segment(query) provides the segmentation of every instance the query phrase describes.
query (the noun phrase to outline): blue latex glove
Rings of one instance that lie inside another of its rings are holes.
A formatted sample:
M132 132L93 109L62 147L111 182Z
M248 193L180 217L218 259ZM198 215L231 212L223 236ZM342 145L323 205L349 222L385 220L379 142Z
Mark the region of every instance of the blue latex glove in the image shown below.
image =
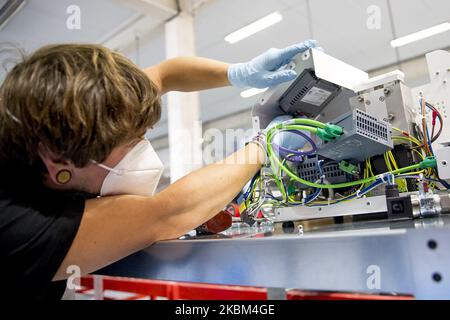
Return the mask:
M228 77L230 82L233 86L242 88L246 87L261 88L273 87L285 82L293 80L297 77L297 73L293 70L283 70L282 68L291 62L295 56L317 46L317 41L313 40L309 40L283 49L271 49L247 63L234 64L229 67L228 72Z

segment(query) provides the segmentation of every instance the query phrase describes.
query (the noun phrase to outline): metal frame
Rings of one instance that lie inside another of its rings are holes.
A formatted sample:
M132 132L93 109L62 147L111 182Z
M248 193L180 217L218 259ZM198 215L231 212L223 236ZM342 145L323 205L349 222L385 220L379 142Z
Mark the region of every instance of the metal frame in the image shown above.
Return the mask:
M360 199L356 199L352 201L331 206L315 207L303 207L301 211L296 207L292 207L280 208L275 211L276 222L294 221L329 218L343 216L341 217L359 215L383 213L387 212L387 204L385 195L373 197Z
M400 222L388 222L353 224L297 235L282 235L274 236L252 235L248 238L232 239L186 240L171 241L159 243L99 272L99 274L106 275L158 280L276 288L295 288L303 290L317 290L345 292L410 294L419 299L450 299L450 218L439 218L435 219ZM373 288L369 285L373 276L379 276L380 288ZM371 274L375 271L379 270L379 274Z

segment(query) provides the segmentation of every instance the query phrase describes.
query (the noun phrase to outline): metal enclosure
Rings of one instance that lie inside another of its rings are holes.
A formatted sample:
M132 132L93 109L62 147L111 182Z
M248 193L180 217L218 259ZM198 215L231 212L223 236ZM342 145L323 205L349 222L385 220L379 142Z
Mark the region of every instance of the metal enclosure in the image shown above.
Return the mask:
M433 146L435 151L444 147L450 145L450 129L448 120L450 115L450 52L442 50L437 50L426 55L427 62L429 71L430 83L424 86L412 89L414 105L416 110L419 108L419 98L420 94L423 94L425 98L439 110L445 120L444 129L441 136ZM428 120L431 127L431 116Z
M414 119L413 110L414 111L411 90L406 85L399 80L397 80L363 91L358 95L350 98L350 104L352 109L360 109L378 118L390 123L394 127L398 128L406 132L412 132L412 124Z
M356 110L346 114L334 121L335 124L344 128L344 135L333 141L321 143L318 148L318 154L323 157L337 161L345 160L360 163L374 156L383 154L393 148L393 144L391 136L391 126L388 122L382 121L360 110Z
M254 107L252 112L253 122L253 128L257 131L267 127L274 118L278 116L287 114L296 115L302 114L311 117L315 117L321 114L324 108L332 109L336 109L335 101L341 101L344 105L345 111L350 110L348 98L355 95L354 88L368 80L368 74L341 61L327 55L319 50L312 49L295 57L293 61L289 64L287 68L294 70L300 75L295 80L280 85L267 91Z
M450 299L450 222L448 217L414 221L392 222L387 221L379 222L348 224L291 234L262 233L250 230L238 232L239 236L228 238L228 236L199 239L170 241L157 244L96 273L96 274L158 280L245 286L253 286L267 288L294 288L304 290L317 290L347 292L412 294L418 299ZM342 208L341 213L348 213L352 208Z
M320 179L320 172L318 166L319 156L309 158L302 163L297 166L297 172L299 177L310 182L314 183ZM340 183L347 182L348 178L348 174L340 169L338 163L334 163L326 166L323 168L326 179L329 183L335 184ZM310 188L300 184L299 188Z

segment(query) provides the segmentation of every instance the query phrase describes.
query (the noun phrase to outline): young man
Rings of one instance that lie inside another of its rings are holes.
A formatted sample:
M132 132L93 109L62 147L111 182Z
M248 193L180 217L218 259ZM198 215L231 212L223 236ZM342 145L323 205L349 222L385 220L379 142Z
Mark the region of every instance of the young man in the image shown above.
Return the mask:
M180 58L168 61L143 71L122 56L103 47L94 45L55 45L42 48L14 67L7 76L0 89L0 273L5 275L1 291L13 297L30 297L34 299L60 298L66 285L58 281L66 279L68 266L77 265L84 274L88 274L159 241L179 237L210 219L235 197L247 182L257 173L266 157L263 138L256 139L245 148L226 160L194 172L157 195L153 195L162 171L162 165L144 134L160 119L161 110L160 95L170 91L193 91L231 85L265 88L294 79L295 72L281 69L296 55L316 45L312 40L282 50L272 49L248 63L231 65L201 58Z

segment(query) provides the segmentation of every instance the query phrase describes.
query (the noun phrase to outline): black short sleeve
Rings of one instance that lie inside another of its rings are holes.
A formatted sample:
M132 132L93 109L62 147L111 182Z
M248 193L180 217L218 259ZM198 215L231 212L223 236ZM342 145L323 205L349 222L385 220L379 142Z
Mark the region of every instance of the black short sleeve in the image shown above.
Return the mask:
M2 284L2 293L15 298L29 298L37 300L61 297L65 289L65 285L51 282L54 276L70 248L80 225L85 205L86 197L80 194L66 194L48 191L39 191L32 194L19 194L0 189L0 273L7 279Z

